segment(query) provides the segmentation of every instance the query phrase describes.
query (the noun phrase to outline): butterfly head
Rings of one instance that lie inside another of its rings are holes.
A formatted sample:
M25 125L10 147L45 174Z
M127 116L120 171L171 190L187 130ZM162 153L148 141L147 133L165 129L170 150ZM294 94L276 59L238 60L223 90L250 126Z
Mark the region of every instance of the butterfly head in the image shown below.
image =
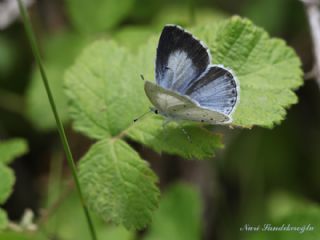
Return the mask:
M159 114L160 113L159 110L154 107L150 107L150 111L156 113L154 114Z

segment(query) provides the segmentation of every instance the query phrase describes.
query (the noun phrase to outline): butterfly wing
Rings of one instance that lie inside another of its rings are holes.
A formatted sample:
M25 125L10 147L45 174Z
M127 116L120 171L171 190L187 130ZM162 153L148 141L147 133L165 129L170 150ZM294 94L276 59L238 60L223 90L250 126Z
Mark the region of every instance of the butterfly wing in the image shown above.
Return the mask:
M172 25L166 25L161 34L157 50L156 63L156 80L157 84L166 89L172 90L183 94L188 86L204 72L210 63L211 59L208 48L200 41L184 30L181 27Z
M170 115L170 110L173 106L194 105L196 104L193 101L186 97L178 94L170 90L165 89L158 85L150 82L146 80L144 86L146 94L151 102L156 108L158 110L165 115Z
M174 106L170 109L175 112L172 112L173 119L180 119L194 121L207 123L212 124L226 124L231 122L232 121L231 117L220 112L209 109L203 108L199 106L191 105L186 105L186 106L182 108L181 106Z
M212 124L223 124L228 123L232 120L229 116L219 112L213 110L200 107L201 106L188 97L173 91L165 89L153 83L146 81L145 84L145 90L146 94L152 103L159 111L159 112L172 119L181 120L188 120L193 121L204 122Z
M239 85L235 76L230 70L223 67L219 65L210 65L206 71L196 80L192 84L186 91L186 95L190 98L196 102L202 107L217 111L226 115L231 115L233 112L237 103L238 103L240 98L239 91Z

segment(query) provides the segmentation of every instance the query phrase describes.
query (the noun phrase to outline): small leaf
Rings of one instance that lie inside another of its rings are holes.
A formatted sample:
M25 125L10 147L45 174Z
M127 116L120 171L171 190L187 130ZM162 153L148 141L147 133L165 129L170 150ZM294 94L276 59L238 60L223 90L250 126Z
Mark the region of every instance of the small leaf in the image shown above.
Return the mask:
M111 221L117 224L122 224L127 228L140 229L146 226L151 220L151 216L157 205L159 195L159 191L155 185L157 178L151 170L146 162L142 160L134 150L122 140L109 140L100 141L94 144L87 153L81 160L79 166L79 176L88 205L99 215L107 221Z
M15 179L15 177L13 172L11 169L0 163L0 177L1 181L0 186L0 204L6 203L5 202L10 195L11 194Z
M0 208L0 233L2 229L3 230L7 227L8 221L7 215L5 211L4 210Z
M179 183L172 186L165 192L162 200L161 200L159 208L156 212L151 226L149 231L144 239L147 240L170 239L179 240L192 240L201 239L201 225L202 205L199 193L192 187L188 185Z
M70 16L70 19L75 27L82 32L89 33L100 32L106 30L110 30L119 23L127 16L134 4L134 0L95 0L91 1L83 0L69 0L65 2Z
M14 159L24 154L28 151L28 146L25 140L21 139L13 139L5 141L0 141L0 163L7 164L11 163Z

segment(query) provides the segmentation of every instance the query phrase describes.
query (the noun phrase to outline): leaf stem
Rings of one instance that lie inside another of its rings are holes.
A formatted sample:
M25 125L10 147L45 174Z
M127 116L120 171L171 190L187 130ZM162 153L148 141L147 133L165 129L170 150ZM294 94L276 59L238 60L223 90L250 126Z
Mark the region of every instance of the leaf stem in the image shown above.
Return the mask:
M31 45L32 51L36 61L39 67L44 86L47 93L48 97L55 119L58 130L60 137L66 156L67 161L72 173L73 179L74 179L79 198L83 208L88 224L92 240L97 240L97 239L94 227L93 222L88 209L85 203L76 170L76 168L72 154L66 136L63 125L60 119L54 100L44 68L41 60L40 53L38 46L36 42L35 36L32 29L31 22L23 4L22 4L21 0L17 0L24 25L29 41Z

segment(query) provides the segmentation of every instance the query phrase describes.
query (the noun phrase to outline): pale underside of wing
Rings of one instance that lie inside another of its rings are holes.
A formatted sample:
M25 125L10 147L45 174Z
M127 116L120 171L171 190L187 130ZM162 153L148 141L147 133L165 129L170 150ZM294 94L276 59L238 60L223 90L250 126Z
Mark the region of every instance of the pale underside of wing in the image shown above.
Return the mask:
M211 124L226 124L231 122L232 120L230 116L210 109L201 107L198 103L190 99L189 97L181 95L176 92L162 88L162 87L148 81L145 81L145 91L152 104L156 107L160 114L164 115L164 116L174 120L187 120L194 121L203 122Z

